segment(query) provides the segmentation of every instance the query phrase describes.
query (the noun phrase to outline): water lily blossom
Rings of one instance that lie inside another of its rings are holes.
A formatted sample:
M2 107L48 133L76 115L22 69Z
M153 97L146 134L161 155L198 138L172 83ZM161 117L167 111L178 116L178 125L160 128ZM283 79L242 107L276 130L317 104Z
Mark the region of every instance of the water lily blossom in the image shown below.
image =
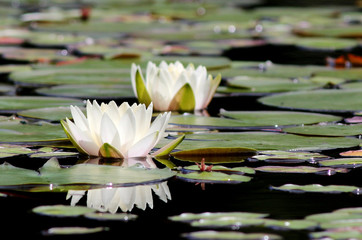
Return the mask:
M206 108L210 102L221 80L221 76L220 74L213 78L210 74L207 75L206 67L200 65L195 69L194 65L190 63L186 68L178 61L168 64L163 61L158 66L152 62L148 62L146 73L146 78L143 77L140 66L132 64L131 71L131 79L134 92L140 103L148 105L153 102L155 111L186 111L201 110Z
M82 153L92 156L119 158L144 157L148 155L149 153L164 135L170 116L170 112L159 114L151 124L152 113L153 109L152 102L148 108L143 104L134 104L131 106L127 103L122 103L119 107L113 100L108 104L103 103L100 105L94 100L92 104L88 99L86 109L86 117L83 113L77 106L70 106L72 117L74 121L67 119L60 121L67 135L75 147Z

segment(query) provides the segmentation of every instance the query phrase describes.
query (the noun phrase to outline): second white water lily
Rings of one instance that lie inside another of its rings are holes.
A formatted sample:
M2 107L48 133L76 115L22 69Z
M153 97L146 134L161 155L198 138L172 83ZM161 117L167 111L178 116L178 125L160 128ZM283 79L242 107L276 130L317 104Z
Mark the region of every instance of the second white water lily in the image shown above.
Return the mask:
M178 61L168 64L163 61L158 66L152 62L148 62L146 73L146 78L143 77L140 66L132 64L131 73L131 78L134 92L140 102L148 105L153 102L155 110L162 111L188 111L205 109L210 102L221 80L221 74L214 78L209 74L208 76L206 67L202 66L195 68L193 64L189 64L186 68Z
M86 117L83 113L77 106L71 106L71 112L74 122L67 119L61 122L64 129L69 138L75 147L82 153L93 156L120 158L142 157L146 156L164 135L170 116L170 112L161 114L151 123L152 113L152 103L148 108L143 104L134 104L131 106L126 102L118 106L113 100L108 104L102 103L100 106L95 100L92 104L88 99L86 109Z

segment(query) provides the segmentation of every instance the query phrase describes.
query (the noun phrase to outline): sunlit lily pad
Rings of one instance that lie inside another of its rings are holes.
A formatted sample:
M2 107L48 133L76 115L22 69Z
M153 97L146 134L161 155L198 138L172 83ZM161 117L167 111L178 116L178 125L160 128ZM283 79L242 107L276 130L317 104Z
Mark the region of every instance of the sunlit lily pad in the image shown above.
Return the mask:
M72 235L87 234L96 233L108 230L108 228L102 227L96 227L92 228L84 227L54 227L42 232L45 235L51 235L49 236L56 235Z
M61 107L41 108L37 108L20 111L17 114L22 117L34 119L40 119L54 121L61 121L59 120L64 119L67 117L70 119L72 117L69 106L64 106L66 107ZM48 113L52 112L51 113L51 114Z
M360 68L351 68L349 69L336 69L330 70L332 69L321 71L317 71L315 72L315 76L333 77L342 78L348 80L361 80L362 73L362 69Z
M176 174L167 169L148 169L136 166L128 168L104 165L84 164L75 165L69 168L60 168L58 161L54 158L52 158L38 171L15 167L6 163L0 165L0 188L7 188L12 185L15 189L17 185L36 184L47 185L52 184L53 189L59 186L73 184L92 184L103 185L111 183L118 186L125 186L136 185L141 183L158 182L170 178Z
M359 190L359 188L354 186L333 185L329 185L325 186L319 184L301 185L290 184L286 184L279 187L271 187L271 189L276 190L285 191L294 193L309 192L330 193L336 193L355 192Z
M5 144L0 144L0 158L4 158L11 157L19 155L26 154L34 153L35 151L31 149L26 146L17 145Z
M196 221L207 219L231 218L247 218L245 219L252 218L263 218L268 216L269 214L258 213L244 212L206 212L202 213L183 213L179 215L169 217L170 220L175 221L187 222Z
M63 141L68 140L60 124L52 124L44 122L40 123L29 123L25 121L13 120L14 121L0 122L0 132L1 142L6 143L34 143L41 142L43 143L51 141Z
M357 89L357 90L351 89L353 90L325 90L303 91L278 94L272 96L264 97L258 100L262 103L267 105L274 106L282 108L295 109L304 109L317 111L338 112L347 112L362 111L362 99L361 97L362 91Z
M228 111L221 109L219 113L223 116L229 117L241 121L243 125L250 126L281 126L290 125L309 124L321 122L330 122L337 121L341 120L341 117L330 115L325 114L309 113L302 112L284 111Z
M77 217L86 214L86 213L95 212L95 209L90 208L81 206L76 206L56 205L48 205L46 206L42 206L36 207L32 209L33 212L38 214L43 215L55 217Z
M358 135L362 134L362 124L347 125L337 124L327 124L323 125L301 126L295 127L291 127L285 128L282 130L289 133L306 135L325 136L351 136Z
M205 231L200 231L188 233L182 235L188 239L196 239L194 240L201 239L216 239L214 240L221 239L244 239L251 240L268 239L273 240L282 239L281 236L275 235L277 234L263 233L245 233L230 231L220 231L209 230Z
M92 212L84 214L84 218L85 217L89 219L103 221L121 221L125 222L137 219L138 217L137 215L128 213L101 213Z
M66 85L56 86L49 88L45 88L37 89L36 92L41 95L49 96L62 97L72 97L86 99L91 99L95 98L100 99L111 99L113 100L123 98L135 98L133 91L131 86L120 85L108 85L88 84L86 85Z
M188 134L181 144L176 148L179 150L188 150L200 148L221 147L240 147L253 148L259 151L266 150L302 151L323 150L339 148L347 148L359 146L360 140L356 138L336 137L332 138L328 137L311 137L288 134L275 133L269 132L235 132L231 133ZM162 146L170 140L164 139L157 145Z
M305 152L298 152L278 151L260 151L258 155L254 156L250 159L248 160L254 159L258 159L256 160L263 161L273 163L294 163L307 162L314 163L317 161L322 160L329 159L329 157L325 155L319 154L321 153Z
M266 219L264 226L267 227L277 230L311 230L316 228L318 224L317 223L313 221L303 220L292 220L294 219L288 220L282 220Z
M68 98L58 98L48 97L28 96L2 96L0 99L0 111L2 112L13 113L22 110L37 108L56 107L73 105L82 106L85 104L82 101L74 99Z
M177 174L177 178L187 181L195 182L216 183L236 183L249 182L251 179L251 177L242 175L234 174L227 174L220 172L215 172L217 171L208 172L204 171L202 172L198 172L182 173L182 172Z
M333 168L321 167L299 166L292 167L290 166L261 166L254 169L257 171L273 173L294 173L301 174L312 173L326 175L333 175L337 173L347 173L348 171L347 169L341 168Z
M338 159L325 160L319 161L319 163L321 166L330 167L339 167L350 168L354 168L361 167L362 165L362 158L336 158Z
M286 78L284 79L280 78L254 77L244 76L240 76L235 78L227 80L227 86L231 88L233 93L239 92L240 93L267 93L284 92L302 90L314 89L322 86L322 83L314 82L304 79L295 80Z
M62 151L58 149L50 147L43 147L39 149L34 153L30 155L30 158L44 158L48 159L52 157L57 157L59 160L59 158L74 157L78 156L80 154L77 152L70 152Z
M76 68L72 69L63 67L64 68L49 68L40 69L29 71L20 71L12 73L9 77L12 81L21 86L28 87L44 87L56 85L67 84L79 84L77 85L86 84L121 84L130 85L131 83L129 79L129 69L123 69L105 68L101 69L97 68Z

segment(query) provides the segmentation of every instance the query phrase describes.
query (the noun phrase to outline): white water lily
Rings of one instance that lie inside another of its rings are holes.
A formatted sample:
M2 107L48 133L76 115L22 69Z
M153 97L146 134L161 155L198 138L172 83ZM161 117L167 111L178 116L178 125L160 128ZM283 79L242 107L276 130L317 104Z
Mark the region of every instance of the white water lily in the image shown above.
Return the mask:
M152 102L148 108L143 104L134 104L131 106L127 103L122 103L119 107L113 100L108 104L102 103L100 106L94 99L93 104L88 99L86 108L87 116L76 106L70 106L73 122L67 118L66 120L61 122L66 133L73 144L82 153L93 156L97 156L119 158L142 157L146 156L164 135L170 116L170 112L161 114L151 123L152 113Z
M148 185L140 185L128 187L114 187L110 186L105 188L86 190L69 190L66 199L71 199L71 206L75 206L87 192L87 207L97 209L98 211L116 213L119 208L124 212L130 211L135 207L144 210L149 206L152 210L153 206L153 192L163 201L166 202L171 199L171 194L166 181L161 183ZM149 156L144 159L125 159L122 163L122 167L129 167L137 164L142 165L147 168L156 168L156 165Z
M158 66L152 62L148 62L146 72L146 78L143 77L140 66L132 64L131 71L131 79L134 92L139 101L148 105L153 102L155 111L184 111L201 110L206 108L210 102L221 80L221 74L214 78L209 74L208 76L206 67L200 65L195 69L194 64L189 64L186 68L178 61L168 64L163 61Z

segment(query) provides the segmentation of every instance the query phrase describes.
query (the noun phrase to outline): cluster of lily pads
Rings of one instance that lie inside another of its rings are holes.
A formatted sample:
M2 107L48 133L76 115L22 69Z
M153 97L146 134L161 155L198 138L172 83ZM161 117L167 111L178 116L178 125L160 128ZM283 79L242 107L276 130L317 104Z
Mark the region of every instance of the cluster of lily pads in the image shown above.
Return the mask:
M354 6L309 8L262 7L261 1L229 1L229 5L216 1L188 2L141 1L136 7L127 1L99 1L83 0L76 4L71 1L51 1L41 4L36 1L4 1L0 2L0 114L0 160L0 188L35 192L40 191L67 191L72 206L45 206L37 208L34 212L66 210L70 212L87 209L76 205L87 192L88 211L74 214L99 219L134 220L135 215L114 213L154 207L152 195L156 195L166 203L172 198L167 183L169 179L202 184L202 189L207 189L204 184L252 184L254 179L270 174L309 176L314 173L325 177L353 172L362 166L361 134L362 130L362 61L359 55L362 16ZM354 225L360 218L360 208L325 213L326 222L313 215L301 220L285 220L267 219L265 214L249 213L224 213L186 214L170 217L171 221L187 221L194 227L206 227L214 230L189 233L183 236L192 239L228 238L239 239L281 239L277 234L239 232L245 226L271 228L276 231L307 230L312 240L327 237L338 239L361 238L361 229ZM317 182L305 185L289 182L279 186L271 186L266 190L275 192L306 193L360 194L360 183L323 185ZM46 163L38 169L29 169L9 164L24 159L45 159ZM71 234L106 230L105 228L87 229L75 228L63 229L53 228L44 234ZM71 159L80 164L64 167L61 159ZM302 56L292 58L283 51L287 49ZM273 49L279 49L281 56L269 55ZM317 54L308 62L303 62L310 53ZM178 83L170 84L173 74L177 75ZM218 227L234 231L214 231Z

